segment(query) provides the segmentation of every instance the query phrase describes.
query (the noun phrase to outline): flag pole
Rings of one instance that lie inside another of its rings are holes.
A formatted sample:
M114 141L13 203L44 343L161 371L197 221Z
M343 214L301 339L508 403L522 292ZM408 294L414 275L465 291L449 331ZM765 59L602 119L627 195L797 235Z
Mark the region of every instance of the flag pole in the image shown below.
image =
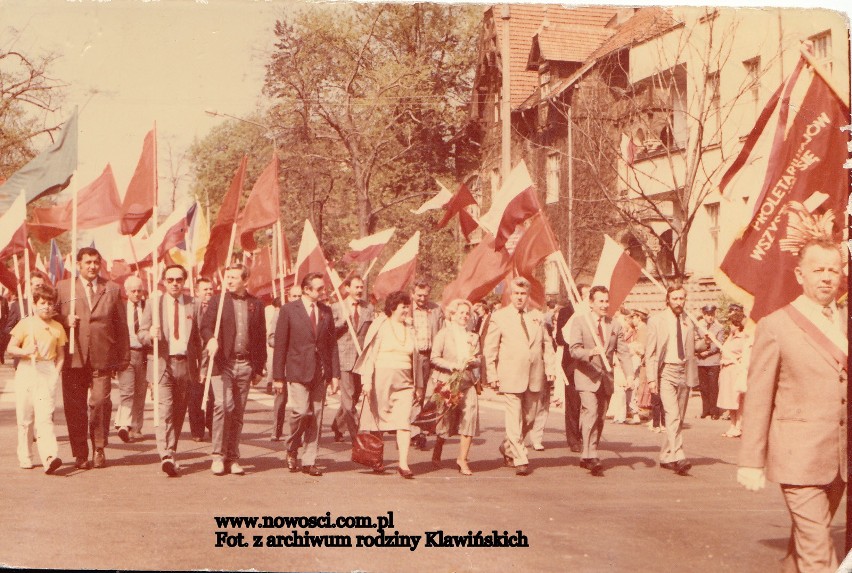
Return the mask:
M283 229L279 218L276 239L278 244L279 260L279 274L281 298L281 302L284 303L285 293L285 285L284 283L286 274L289 274L291 265L288 257L285 261L285 254L283 233Z
M215 355L208 356L207 370L205 376L204 390L202 395L201 408L202 412L206 414L207 403ZM224 303L226 288L223 280L220 286L220 292L213 337L218 342ZM230 237L226 260L226 267L229 266L233 252L237 229L236 220L232 225L231 235Z
M70 305L69 308L70 325L69 342L69 354L73 355L75 351L75 347L76 313L76 289L77 271L72 269L72 275L70 280L71 288L69 288ZM71 245L71 251L70 255L73 261L76 256L76 250L78 230L77 220L78 218L78 192L75 184L72 194L72 222Z
M345 304L342 296L336 281L332 280L332 285L336 294L348 328L349 333L353 340L356 350L359 355L362 353L362 349L358 340L356 332L348 309ZM325 268L329 277L333 276L330 268L326 261Z
M154 267L154 273L151 294L153 306L151 314L152 318L152 325L158 332L161 326L160 321L159 282L160 284L158 246L155 246L152 252L152 256ZM158 339L153 342L153 397L154 428L158 427L160 423L159 400L159 381L160 377L159 366L159 334ZM154 203L152 216L153 222L153 235L157 234L158 220L158 192L157 169L157 140L156 121L154 123L153 153L154 157L153 166Z
M272 296L274 301L277 296L278 289L276 285L277 280L276 277L276 273L278 266L277 237L275 233L275 228L273 228L273 238L271 248L270 275L271 273ZM278 223L277 221L275 225L277 227Z
M850 103L849 94L842 91L836 86L833 80L822 64L815 59L809 48L808 44L803 42L800 46L800 52L807 63L821 78L827 85L834 94L845 106L849 107Z

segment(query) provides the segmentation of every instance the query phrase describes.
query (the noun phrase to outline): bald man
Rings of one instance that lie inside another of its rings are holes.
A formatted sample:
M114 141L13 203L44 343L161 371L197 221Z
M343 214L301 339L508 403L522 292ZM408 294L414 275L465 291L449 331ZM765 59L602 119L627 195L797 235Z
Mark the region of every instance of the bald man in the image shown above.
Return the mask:
M138 337L139 324L145 305L144 297L145 291L143 283L139 277L131 276L124 281L124 289L127 297L126 306L126 316L130 342L130 364L118 374L120 399L115 418L115 424L118 428L118 436L124 442L142 439L142 429L147 382L147 354L150 347L142 343Z

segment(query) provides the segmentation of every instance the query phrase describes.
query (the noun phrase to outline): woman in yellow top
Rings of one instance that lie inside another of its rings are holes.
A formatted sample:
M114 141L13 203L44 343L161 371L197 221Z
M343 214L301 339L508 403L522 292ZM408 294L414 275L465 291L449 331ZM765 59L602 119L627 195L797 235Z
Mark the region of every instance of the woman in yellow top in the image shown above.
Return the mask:
M52 318L55 313L56 291L48 285L40 285L34 288L32 295L34 314L21 320L11 331L8 353L20 358L15 374L16 414L18 429L18 446L17 450L20 468L33 469L31 449L34 426L37 436L37 448L46 474L51 474L63 464L58 455L58 446L54 430L53 417L56 391L64 359L64 348L67 338L64 328Z
M413 367L414 339L413 330L408 322L411 312L411 298L406 292L396 291L387 296L384 308L385 318L380 318L373 322L366 336L364 351L354 367L355 372L361 374L365 403L361 412L359 430L377 433L395 430L399 457L398 473L405 479L414 478L408 462L411 435L410 428L410 418L413 402L414 388ZM374 471L381 473L384 467L377 467Z

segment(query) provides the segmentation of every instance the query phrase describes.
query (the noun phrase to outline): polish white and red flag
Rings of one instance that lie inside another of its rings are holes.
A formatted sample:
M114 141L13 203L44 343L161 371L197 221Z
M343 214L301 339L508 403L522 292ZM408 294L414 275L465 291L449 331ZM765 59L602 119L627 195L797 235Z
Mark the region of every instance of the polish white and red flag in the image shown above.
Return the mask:
M352 240L349 244L351 251L341 259L341 263L345 264L370 262L379 256L395 232L393 227L362 238Z
M629 256L624 247L605 234L605 243L592 284L604 286L609 290L609 300L610 304L608 314L611 318L619 309L642 273L642 266Z
M26 197L23 191L10 207L0 218L0 260L7 258L15 254L21 253L27 248L26 225Z
M327 264L323 252L316 234L309 220L306 219L303 230L296 261L295 270L295 284L300 285L303 278L310 273L315 272L320 273L324 276L326 283L330 286L330 281L327 271Z
M373 297L377 300L381 300L394 291L403 290L412 282L415 274L419 244L420 233L418 230L387 262L376 277L372 290Z
M440 188L440 191L434 196L425 202L416 210L410 210L416 215L420 215L430 210L441 209L445 208L447 204L453 199L453 193L437 180L436 181Z
M495 237L495 250L501 250L517 226L539 211L540 207L535 188L526 166L522 160L511 172L499 191L493 199L491 209L480 218L480 226Z

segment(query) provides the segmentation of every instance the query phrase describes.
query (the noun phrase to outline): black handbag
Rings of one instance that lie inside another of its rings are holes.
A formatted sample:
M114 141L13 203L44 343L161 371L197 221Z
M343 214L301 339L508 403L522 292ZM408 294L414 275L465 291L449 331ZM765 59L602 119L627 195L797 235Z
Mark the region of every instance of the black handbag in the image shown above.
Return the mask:
M426 433L435 433L437 425L440 420L443 416L445 412L439 411L437 404L429 398L424 403L420 412L412 423L412 425L417 426L422 431Z

